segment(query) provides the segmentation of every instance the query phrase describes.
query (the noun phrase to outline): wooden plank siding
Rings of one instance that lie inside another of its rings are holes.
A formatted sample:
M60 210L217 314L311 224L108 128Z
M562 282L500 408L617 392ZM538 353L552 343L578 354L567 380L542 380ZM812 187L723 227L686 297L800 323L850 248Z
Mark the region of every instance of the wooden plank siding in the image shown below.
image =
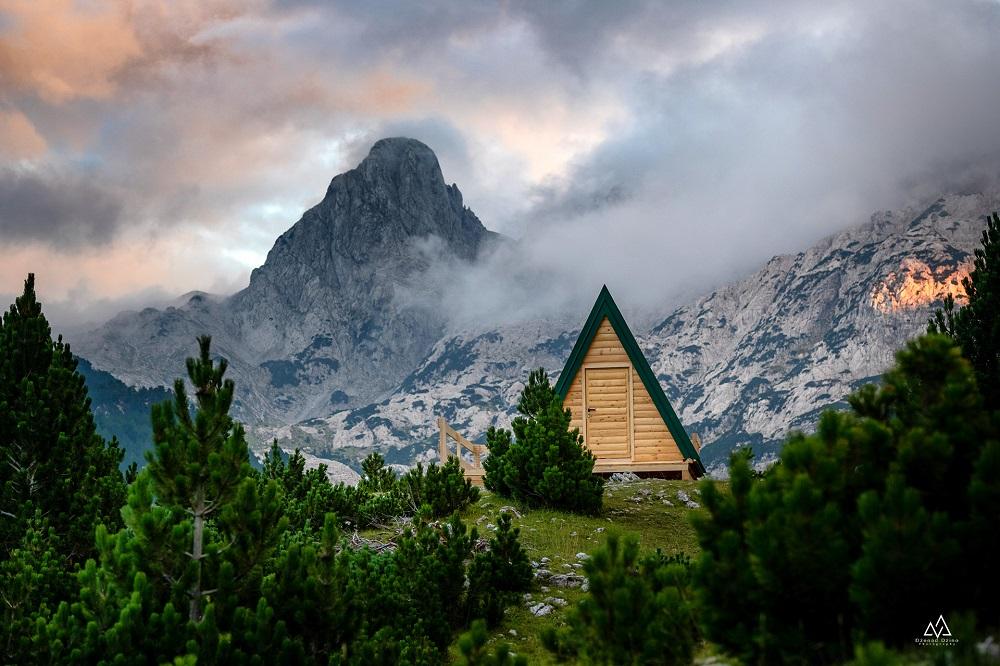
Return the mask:
M629 367L611 368L596 367L592 368L584 367L584 393L586 400L585 439L589 448L600 458L621 459L629 459L631 452L629 385Z
M600 324L577 372L573 378L563 403L571 412L571 427L579 428L585 439L585 443L600 461L629 461L639 463L683 463L684 458L607 317ZM595 410L586 418L588 408Z

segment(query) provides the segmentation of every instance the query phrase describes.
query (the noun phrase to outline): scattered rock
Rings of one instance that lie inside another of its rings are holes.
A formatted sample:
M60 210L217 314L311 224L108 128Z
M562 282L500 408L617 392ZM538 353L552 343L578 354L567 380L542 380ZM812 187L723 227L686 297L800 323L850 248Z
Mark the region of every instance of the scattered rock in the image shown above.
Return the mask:
M548 569L542 568L538 568L534 573L534 577L541 581L549 580L552 576L552 572Z
M540 567L539 562L532 560L530 563L530 565L532 569L536 569Z
M534 616L539 617L546 616L553 612L556 609L552 606L544 603L539 603L529 607L529 610Z
M565 607L568 603L565 599L558 597L549 596L544 599L544 602L550 605L554 606Z
M737 662L730 661L730 658L720 655L706 655L695 658L694 663L693 661L694 666L734 666Z
M586 579L581 575L574 573L567 573L565 574L558 574L550 576L548 581L551 585L562 588L576 588L582 586Z
M507 512L512 514L518 518L522 518L522 515L515 507L508 505L500 507L499 512Z
M491 523L490 523L486 525L486 529L494 531L497 529L495 525Z
M678 490L676 494L678 499L689 508L695 509L700 507L700 504L692 500L687 493L682 490Z
M549 557L541 557L539 561L541 565L548 565L551 561Z
M514 630L513 628L508 631L508 634L514 637L518 637L518 633L515 628Z
M1000 657L1000 643L997 643L992 635L986 637L983 641L976 644L976 648L979 654L989 657L995 660Z
M523 596L523 600L526 602L530 602L533 598L533 595L530 593L525 593Z
M595 533L602 533L606 531L606 528L602 527L599 527L594 530Z
M669 500L665 499L663 501L664 506L665 505L670 506L674 506L674 503Z
M583 552L578 552L575 557L579 561L584 561L588 559L589 559L589 555Z
M570 534L570 536L574 537L578 536L578 533L576 531L572 531Z
M589 580L585 580L582 584L580 589L584 592L588 592L589 590Z
M631 472L621 472L610 475L608 482L609 485L617 485L635 482L640 480L640 477Z

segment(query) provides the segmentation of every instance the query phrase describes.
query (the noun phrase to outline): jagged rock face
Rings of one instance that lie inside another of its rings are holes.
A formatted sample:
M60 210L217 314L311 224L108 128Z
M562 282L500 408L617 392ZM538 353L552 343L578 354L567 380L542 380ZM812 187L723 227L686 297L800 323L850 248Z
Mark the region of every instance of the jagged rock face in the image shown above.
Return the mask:
M642 338L652 366L666 388L686 427L709 444L701 454L709 466L722 464L733 446L751 445L761 455L775 455L790 428L811 430L822 409L839 403L861 384L875 380L892 364L895 352L910 338L923 332L933 311L948 293L956 294L984 228L983 213L996 207L997 197L947 196L921 212L909 210L876 214L869 224L838 234L801 253L776 257L756 274L675 311Z
M567 332L559 333L570 325L566 322L541 321L520 323L497 329L470 331L441 338L423 361L405 378L393 393L381 401L356 409L339 411L328 417L311 419L294 425L255 428L251 434L261 445L275 438L287 449L301 448L320 458L340 462L357 469L361 460L372 450L380 450L390 464L407 464L438 460L436 417L442 416L472 439L480 439L490 425L508 426L529 370L538 367L553 369L561 367L576 340Z
M751 445L764 457L775 455L790 428L811 430L822 409L843 403L843 398L863 382L874 381L892 364L894 352L910 338L922 332L931 313L946 293L954 293L984 227L983 213L1000 203L996 196L947 196L925 210L875 214L869 223L824 240L803 253L775 257L756 274L718 290L696 302L650 320L660 322L647 331L633 331L687 430L701 435L706 465L720 467L733 447ZM470 438L481 438L488 426L508 424L528 369L542 365L556 376L570 352L586 313L577 321L529 322L492 330L462 333L443 338L391 396L370 405L279 429L265 429L257 434L263 442L276 435L289 447L306 446L319 456L356 466L367 450L381 448L392 462L406 463L436 457L435 416L442 415Z
M164 385L184 370L183 359L194 351L194 336L211 332L216 352L229 359L238 388L237 416L251 422L294 421L368 403L395 386L425 357L443 332L444 320L435 304L436 286L427 271L434 261L473 261L499 240L464 206L458 187L445 185L435 154L425 145L412 139L381 139L357 168L334 178L323 199L277 240L263 265L253 271L248 288L224 300L197 294L178 307L122 314L76 344L81 355L131 385Z

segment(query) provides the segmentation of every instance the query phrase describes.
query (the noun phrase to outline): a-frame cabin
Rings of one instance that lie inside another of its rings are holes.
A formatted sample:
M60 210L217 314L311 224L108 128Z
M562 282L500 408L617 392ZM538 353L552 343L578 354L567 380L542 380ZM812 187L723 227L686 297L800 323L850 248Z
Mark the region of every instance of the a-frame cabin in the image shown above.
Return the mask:
M579 428L586 446L596 455L595 473L627 471L687 479L696 478L705 473L698 451L681 424L608 289L604 285L596 301L555 387L556 391L572 414L571 427Z

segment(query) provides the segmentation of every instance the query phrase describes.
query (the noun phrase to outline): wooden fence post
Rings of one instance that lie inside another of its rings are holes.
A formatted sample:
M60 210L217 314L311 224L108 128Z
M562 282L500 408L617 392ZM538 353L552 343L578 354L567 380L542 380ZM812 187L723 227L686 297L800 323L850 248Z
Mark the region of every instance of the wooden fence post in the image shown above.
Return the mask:
M447 462L449 456L447 440L446 423L443 417L438 417L439 435L439 453L442 464Z
M437 422L439 429L439 453L442 464L446 462L451 454L448 439L452 438L455 442L456 450L455 454L458 459L459 464L467 478L471 479L474 484L481 485L484 472L482 468L482 452L483 446L469 441L460 433L449 425L445 419L439 416ZM471 452L473 460L471 464L463 458L462 451L463 447Z

